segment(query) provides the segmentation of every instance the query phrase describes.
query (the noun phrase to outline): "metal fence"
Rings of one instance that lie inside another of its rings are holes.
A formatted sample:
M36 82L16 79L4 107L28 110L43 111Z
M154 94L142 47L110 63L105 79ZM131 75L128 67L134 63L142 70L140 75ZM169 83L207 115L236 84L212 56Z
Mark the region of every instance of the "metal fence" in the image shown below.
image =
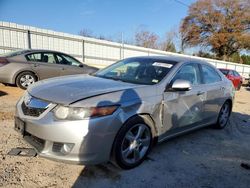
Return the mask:
M249 78L250 70L250 65L246 65L229 62L222 61L191 56L174 53L151 49L124 44L102 40L59 32L28 26L7 22L0 22L0 54L15 50L22 49L43 49L54 50L64 52L73 56L78 59L87 64L92 65L99 67L104 67L113 63L118 60L129 57L138 56L164 55L165 56L182 56L191 58L196 59L201 59L205 60L219 68L226 68L233 69L237 71L246 78Z

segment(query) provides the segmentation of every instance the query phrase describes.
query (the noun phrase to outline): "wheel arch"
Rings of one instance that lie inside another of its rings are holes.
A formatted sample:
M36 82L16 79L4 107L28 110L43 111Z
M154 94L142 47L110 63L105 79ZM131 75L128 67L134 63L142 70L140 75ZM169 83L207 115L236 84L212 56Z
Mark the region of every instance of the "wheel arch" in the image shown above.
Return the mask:
M129 122L130 121L131 121L136 118L142 118L149 127L151 131L151 133L153 137L153 145L155 145L158 141L158 130L157 130L155 122L150 114L146 113L138 113L140 114L135 114L126 119L120 128L117 132L113 142L112 145L110 153L110 157L112 158L113 154L113 150L115 141L119 132L125 124Z
M152 136L152 142L150 147L148 151L146 152L149 152L153 146L157 143L158 138L156 132L157 130L153 119L150 114L145 113L141 113L139 114L135 114L126 119L120 128L117 132L115 137L113 141L110 153L110 162L114 164L115 166L120 167L116 160L115 153L116 144L115 143L119 135L119 132L125 127L123 126L131 121L136 121L137 118L143 119L143 120L145 123L150 129ZM127 169L131 169L129 168L124 168Z
M123 125L132 120L133 119L138 118L142 118L145 122L150 128L153 135L152 135L154 140L155 138L156 140L158 133L158 131L154 120L150 114L148 113L137 113L139 114L135 114L127 119L123 124Z
M21 73L25 72L29 72L35 75L37 80L36 81L40 80L39 76L38 75L35 71L27 69L22 69L24 70L18 70L20 71L16 72L13 78L13 83L15 83L16 85L17 79L17 78Z

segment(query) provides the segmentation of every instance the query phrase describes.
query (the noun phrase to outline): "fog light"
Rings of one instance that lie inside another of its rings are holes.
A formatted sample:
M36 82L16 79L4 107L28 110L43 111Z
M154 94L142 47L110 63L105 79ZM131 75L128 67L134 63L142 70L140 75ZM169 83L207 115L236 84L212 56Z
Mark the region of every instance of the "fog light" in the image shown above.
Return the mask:
M74 144L70 143L66 143L65 145L64 143L61 149L61 153L65 154L69 154L72 150L74 146Z

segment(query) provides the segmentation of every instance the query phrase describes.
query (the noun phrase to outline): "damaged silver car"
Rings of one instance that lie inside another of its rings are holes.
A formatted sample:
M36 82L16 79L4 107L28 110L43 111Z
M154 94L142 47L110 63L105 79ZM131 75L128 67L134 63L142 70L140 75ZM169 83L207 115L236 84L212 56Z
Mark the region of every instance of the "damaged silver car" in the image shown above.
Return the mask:
M182 58L174 57L139 57L124 59L92 75L80 75L68 76L40 81L31 86L17 103L15 119L15 129L21 133L26 141L36 149L40 156L50 159L82 164L96 164L110 161L125 169L133 168L141 164L154 144L175 136L206 126L212 125L220 129L226 126L232 109L234 94L234 89L230 81L224 77L222 73L209 63L201 61L196 61L189 58Z

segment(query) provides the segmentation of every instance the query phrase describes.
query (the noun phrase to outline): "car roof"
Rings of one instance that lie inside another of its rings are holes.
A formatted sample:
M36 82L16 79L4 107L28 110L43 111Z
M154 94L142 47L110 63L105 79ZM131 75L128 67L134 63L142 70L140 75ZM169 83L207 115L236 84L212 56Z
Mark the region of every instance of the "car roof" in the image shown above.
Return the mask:
M164 56L144 56L130 57L132 58L147 59L151 59L155 61L159 60L160 61L171 61L179 63L184 63L191 62L202 63L206 64L211 65L211 64L203 60L198 60L188 57L182 57L174 55L168 55Z
M230 70L234 71L234 70L226 68L219 68L219 70L226 70L230 71Z
M75 57L70 54L69 54L62 52L53 50L39 49L24 49L24 50L20 50L21 53L23 51L23 53L16 56L22 55L20 56L26 55L30 53L43 52L53 53L57 53L69 56L72 58L73 58L78 61L80 61L75 58Z
M26 53L39 52L48 52L55 53L59 53L66 54L63 52L53 50L39 49L25 49L27 50L22 50Z

